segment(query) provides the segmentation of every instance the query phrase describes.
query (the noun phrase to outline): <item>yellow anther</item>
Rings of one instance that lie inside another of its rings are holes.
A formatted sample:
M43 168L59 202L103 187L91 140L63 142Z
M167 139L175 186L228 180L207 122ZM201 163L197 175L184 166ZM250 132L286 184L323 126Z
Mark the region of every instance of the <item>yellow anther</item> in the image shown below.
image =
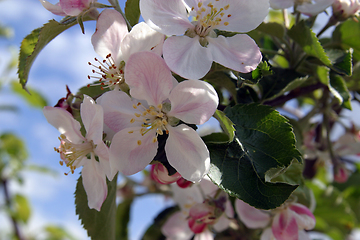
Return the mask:
M161 110L163 106L162 104L158 104L158 106L157 106L159 110Z
M141 140L138 140L137 143L140 147L141 144Z
M207 6L212 8L213 7L212 3L209 3Z
M142 115L138 113L133 114L137 117L140 117Z
M199 2L198 5L199 9L201 7L203 3L201 2Z
M226 17L231 17L231 14L230 14Z
M221 14L220 12L220 16L223 17L224 15L223 11Z
M226 27L229 23L228 22L224 22L224 24Z
M206 8L202 7L204 8L201 8L201 12L206 12Z
M130 123L134 123L135 121L136 120L132 118L130 121Z
M153 143L157 142L157 138L155 136L152 141Z
M229 4L225 6L224 9L227 10L229 9L230 5Z
M131 131L127 132L130 134L134 132L132 129Z
M134 103L133 105L133 108L136 109L137 109L137 107Z

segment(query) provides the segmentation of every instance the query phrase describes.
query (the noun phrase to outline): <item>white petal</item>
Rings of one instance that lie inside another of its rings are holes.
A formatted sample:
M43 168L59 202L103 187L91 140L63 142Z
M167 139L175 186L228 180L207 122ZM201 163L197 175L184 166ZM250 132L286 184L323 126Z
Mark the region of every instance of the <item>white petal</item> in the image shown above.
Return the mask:
M156 154L158 146L158 142L154 142L153 139L155 136L155 131L150 131L143 136L140 133L141 127L135 127L131 128L126 128L115 134L112 142L110 148L110 162L113 173L111 174L114 175L118 171L126 175L131 175L136 173L142 170L152 161Z
M184 178L190 181L199 181L208 173L210 165L210 161L209 152L206 146L195 130L183 124L176 127L168 127L169 132L169 136L166 143L165 148L167 158L171 166L175 168L182 176Z
M92 155L92 159L88 160L86 164L84 164L82 171L83 185L87 195L89 208L93 208L99 211L101 207L107 196L107 189L106 178L100 163L95 160Z
M206 228L203 232L195 235L194 240L213 240L214 238L212 233L207 229Z
M174 36L167 39L164 44L163 49L163 56L167 64L172 71L183 77L187 79L199 79L205 76L210 69L213 60L211 54L211 50L200 45L198 36L192 38L185 36Z
M188 19L187 15L186 8L182 1L178 0L140 0L140 8L141 14L147 24L155 30L167 35L177 35L184 34L188 28L193 28L193 26Z
M62 9L66 14L67 15L71 16L75 16L79 15L82 11L89 7L87 1L79 0L59 0L60 5Z
M268 228L266 228L262 233L260 237L260 240L276 240L273 235L272 230L270 227Z
M179 211L173 214L168 218L163 226L162 225L161 231L163 235L167 237L167 240L189 240L194 235L188 226L186 216Z
M289 210L290 208L293 212L294 210L294 215L296 219L299 229L303 229L310 230L314 228L315 226L316 221L315 217L309 209L305 206L301 204L295 203L294 203L290 205Z
M123 55L123 59L126 63L131 54L138 52L147 51L152 51L156 53L161 56L162 54L162 49L165 38L165 35L158 32L149 27L146 23L140 22L134 26L130 32L124 38L121 43L121 51Z
M125 36L128 32L126 23L124 19L121 14L117 11L112 9L105 9L99 16L96 25L96 30L91 39L94 49L101 57L105 59L108 54L111 53L112 57L117 65L119 64L122 59L120 47L121 42Z
M40 0L40 1L44 7L45 8L49 11L56 15L62 16L66 16L66 14L62 9L59 3L55 4L51 4L51 3L45 0Z
M314 2L316 3L306 3L306 2L298 6L297 6L296 10L304 14L309 15L311 16L316 15L322 12L331 5L334 1L335 0L318 0Z
M169 99L171 103L171 110L168 114L169 116L173 116L180 119L186 123L197 124L197 125L202 124L209 120L214 113L218 105L218 96L214 88L209 84L203 81L197 80L188 80L180 83L172 90L170 94Z
M213 226L214 228L217 232L221 232L225 230L229 227L231 221L227 218L225 214L222 214L218 220Z
M80 110L81 118L85 128L86 132L86 139L90 141L91 140L93 140L94 144L98 144L104 142L102 141L103 131L103 110L101 106L96 104L94 100L90 97L86 95L84 95L84 99L82 105L81 103Z
M173 193L173 197L174 201L178 204L182 212L186 215L190 214L189 213L190 208L194 205L198 203L202 203L204 201L204 197L202 192L201 189L198 184L194 184L191 186L187 188L182 188L180 187L176 184L171 184L171 189Z
M49 123L55 127L60 133L65 135L70 141L76 143L81 142L85 139L81 134L80 130L81 126L79 122L75 120L71 114L64 109L55 107L51 107L47 106L48 107L44 107L43 111L44 115Z
M245 73L249 72L254 70L261 61L262 57L260 50L253 39L252 39L247 35L243 34L239 34L232 37L226 38L223 36L219 36L216 38L207 38L209 42L208 48L212 53L212 57L214 61L224 66L237 71Z
M270 4L271 8L276 9L284 9L292 7L294 4L294 0L270 0Z
M119 91L110 91L105 93L97 99L97 103L103 107L104 115L104 121L107 126L113 131L117 132L125 128L134 126L130 121L135 116L134 114L140 111L133 108L133 104L137 105L138 101L131 99L126 93Z
M173 87L173 78L170 70L162 58L156 54L151 52L139 52L131 55L125 66L125 80L130 87L130 93L132 97L142 100L146 100L149 105L157 106L167 99L171 90Z
M239 199L236 199L235 204L235 208L238 215L241 221L249 228L255 229L258 228L263 228L267 226L270 222L270 215L260 210L253 207Z

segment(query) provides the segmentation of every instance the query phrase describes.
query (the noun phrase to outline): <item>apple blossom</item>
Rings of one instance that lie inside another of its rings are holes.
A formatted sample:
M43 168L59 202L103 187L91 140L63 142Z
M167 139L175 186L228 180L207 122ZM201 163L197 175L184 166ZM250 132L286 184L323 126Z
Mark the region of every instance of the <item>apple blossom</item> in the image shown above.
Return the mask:
M333 4L332 5L333 17L339 21L343 21L351 17L357 16L360 9L360 1L358 0L335 0Z
M270 0L270 6L274 9L285 9L294 6L294 7L298 12L311 16L316 15L322 12L331 5L334 1L335 0Z
M239 199L236 199L235 204L235 209L241 221L249 228L265 228L260 239L263 240L310 240L304 230L309 230L315 227L315 217L307 207L301 204L289 202L291 203L286 202L281 206L272 210L264 211L253 207ZM271 224L271 227L266 228Z
M150 175L153 180L161 184L169 184L175 182L179 179L181 178L181 176L180 174L176 172L176 173L170 176L168 171L164 165L162 163L158 162L159 163L156 163L151 166Z
M112 91L104 93L97 102L104 107L105 124L116 133L113 138L110 148L110 160L114 174L119 171L127 175L131 175L144 169L155 157L158 148L157 137L164 134L167 136L165 150L168 162L174 168L187 180L200 181L209 169L210 162L208 149L195 130L184 124L178 124L179 120L192 124L203 124L210 118L215 111L218 104L218 97L214 88L208 83L198 80L186 80L174 86L174 77L162 58L153 52L139 52L131 55L125 67L125 77L130 89L131 99L126 93L119 91Z
M103 130L103 111L101 105L96 105L93 99L88 96L84 95L84 100L80 108L80 113L86 132L86 137L82 136L80 130L81 126L79 122L75 120L71 114L63 108L53 107L44 107L43 112L48 122L61 132L60 139L60 147L54 149L59 153L62 160L61 165L65 164L73 174L76 168L83 166L82 173L83 183L88 199L88 204L89 208L93 208L99 211L107 195L106 175L110 174L109 157L108 148L102 140Z
M85 11L89 11L90 9L94 7L94 3L98 0L59 0L59 2L55 4L51 4L51 3L45 0L40 0L40 1L45 8L49 11L56 15L65 16L77 16L83 12Z
M162 54L162 47L165 37L164 35L155 31L143 22L136 24L129 33L126 22L122 16L118 11L110 9L105 9L99 16L96 26L96 30L91 39L94 49L104 60L100 61L95 57L95 61L99 63L99 67L89 62L89 64L95 67L94 73L98 74L99 76L91 76L100 81L100 85L115 88L124 82L124 69L125 63L134 52L151 51L160 55ZM88 76L89 80L92 77Z
M195 233L194 239L203 239L210 240L214 239L212 234L209 228L212 228L219 233L229 227L230 222L229 218L233 218L233 210L230 201L228 201L227 195L223 192L207 178L205 178L199 183L197 183L188 188L184 189L174 184L172 186L173 196L174 200L179 206L181 211L175 213L169 217L161 229L162 233L169 239L186 240L192 239Z
M163 48L163 55L166 62L170 69L182 77L189 79L201 79L210 69L213 61L234 70L245 73L254 70L260 62L262 58L260 50L254 41L247 34L238 34L231 37L217 36L215 29L227 31L240 32L247 32L256 28L264 19L268 12L269 5L268 0L256 0L252 1L240 0L228 0L224 1L214 0L186 0L182 1L174 0L140 0L140 11L145 21L149 26L162 33L168 35L177 35L171 36L165 41ZM194 21L190 22L188 18L188 12Z

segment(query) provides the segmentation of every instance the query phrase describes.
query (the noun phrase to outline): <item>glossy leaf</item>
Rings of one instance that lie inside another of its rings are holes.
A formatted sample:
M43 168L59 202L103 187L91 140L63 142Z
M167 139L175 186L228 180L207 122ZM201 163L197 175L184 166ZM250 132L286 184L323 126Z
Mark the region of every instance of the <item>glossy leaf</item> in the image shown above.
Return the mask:
M113 181L107 181L108 187L108 195L102 206L100 211L95 210L88 207L88 202L87 197L82 181L81 175L78 180L75 193L75 197L76 213L79 217L83 226L87 231L88 236L93 240L101 240L105 239L110 240L114 240L115 238L116 207L115 199L116 197L116 186L117 176L114 177Z
M130 199L125 199L125 200L118 204L116 212L116 239L119 240L127 240L128 238L128 225L130 218L130 211L133 200L132 198L128 198Z
M126 18L130 24L132 26L133 26L139 22L140 15L140 11L139 2L141 0L127 0L125 6L125 14Z
M345 50L347 50L351 48L354 50L354 55L353 55L356 60L360 60L360 41L359 43L360 35L360 23L358 22L353 21L352 19L348 19L348 20L342 23L337 26L333 33L333 40Z

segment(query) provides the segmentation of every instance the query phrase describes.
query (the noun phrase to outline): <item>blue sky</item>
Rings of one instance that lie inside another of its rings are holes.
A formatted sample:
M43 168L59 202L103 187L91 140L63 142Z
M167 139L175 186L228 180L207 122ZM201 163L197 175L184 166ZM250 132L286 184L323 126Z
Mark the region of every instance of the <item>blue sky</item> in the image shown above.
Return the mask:
M19 97L14 95L9 89L8 82L4 81L0 96L0 104L7 104L16 105L19 109L18 113L1 112L0 123L0 133L7 131L14 132L26 142L30 155L28 163L40 165L54 170L57 175L42 174L31 172L24 172L23 176L25 181L23 187L13 182L11 186L12 194L19 192L28 196L33 208L32 217L28 227L24 231L37 236L37 239L41 239L41 227L49 223L63 226L79 239L86 239L86 232L82 228L75 213L74 199L73 195L79 171L72 175L64 176L68 169L59 165L59 155L52 149L59 144L58 138L59 134L57 130L48 124L40 109L36 109L29 106ZM95 29L95 23L85 22L86 34L81 33L79 26L74 26L49 43L36 59L30 72L28 85L42 93L50 105L56 104L57 100L66 95L65 84L74 92L88 83L87 75L91 73L91 68L87 63L97 56L93 49L90 39ZM49 20L54 18L57 20L62 19L45 10L38 0L2 0L0 4L0 22L14 29L14 36L9 40L0 40L0 73L11 56L7 46L12 46L17 52L23 38L34 29L40 27ZM139 239L142 233L164 206L170 204L158 196L147 196L136 200L132 209L132 218L130 224L130 239ZM4 216L0 214L0 239L3 232L9 229L9 222ZM16 79L15 72L10 75ZM0 199L4 199L1 190Z

